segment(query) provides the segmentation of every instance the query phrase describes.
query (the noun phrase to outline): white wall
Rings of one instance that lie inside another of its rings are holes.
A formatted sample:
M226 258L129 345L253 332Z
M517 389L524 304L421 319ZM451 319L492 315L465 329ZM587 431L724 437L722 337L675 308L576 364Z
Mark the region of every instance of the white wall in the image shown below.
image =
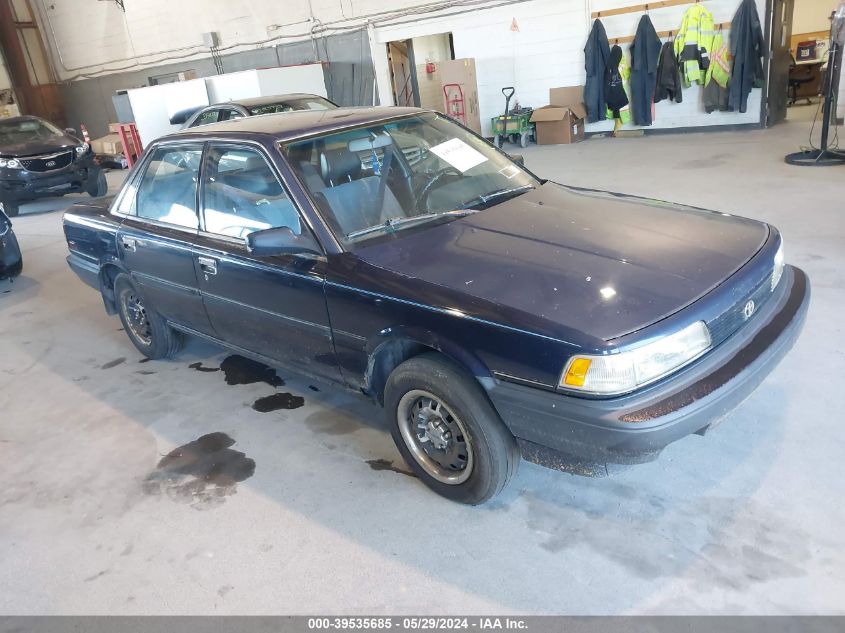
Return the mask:
M456 58L474 57L476 61L483 134L490 134L490 118L499 114L505 105L500 89L511 84L516 87L516 97L522 105L540 106L548 103L548 90L552 87L582 85L585 80L583 48L591 25L590 12L634 4L631 0L593 0L589 4L581 0L536 0L530 2L448 18L421 19L409 24L375 28L372 49L374 60L383 53L385 42L452 30ZM663 102L657 104L654 128L674 128L757 123L760 119L760 90L754 90L749 97L747 112L705 113L699 87L694 86L684 92L683 104ZM633 35L642 14L627 14L602 19L610 38ZM687 5L650 11L650 18L658 31L678 29ZM717 23L731 21L738 6L737 0L708 0L707 5ZM587 132L611 130L614 123L607 121L587 125ZM761 18L765 15L765 0L756 0ZM389 90L380 92L382 102L390 102ZM380 84L389 86L387 74L379 77ZM517 21L519 32L511 32L512 19ZM629 44L622 44L627 55Z
M415 61L417 65L423 65L427 62L435 62L449 60L451 53L449 45L448 34L438 34L419 37L413 39L413 48Z
M2 55L0 55L0 90L6 90L11 88L11 80L6 69Z
M107 70L116 71L134 69L144 65L155 65L192 57L209 57L209 50L202 45L202 33L212 31L220 33L222 47L234 46L233 51L257 47L243 43L263 41L269 37L294 33L307 33L310 28L306 2L267 0L251 0L247 2L224 0L145 0L141 2L125 2L125 14L115 3L98 0L34 0L36 11L49 43L59 79L66 80ZM324 0L312 0L314 6L329 4ZM340 15L340 5L335 1L335 12ZM281 24L290 25L282 28L273 27Z
M839 0L796 0L794 7L792 29L793 35L822 31L829 31L831 24L829 18L831 13L839 6Z
M420 19L412 23L376 28L372 52L378 70L377 56L383 55L384 45L389 41L445 32L452 32L456 58L474 57L476 62L482 130L485 135L490 135L490 118L501 113L505 104L500 88L513 85L520 104L538 106L548 104L548 88L583 83L583 47L588 33L583 0L537 0L530 2L443 18ZM389 102L389 95L380 90L381 102ZM513 18L517 21L519 32L510 31ZM385 85L385 79L379 74L379 86Z
M203 31L219 31L224 52L249 49L287 41L309 41L312 27L334 30L369 27L371 50L381 103L392 103L385 44L390 41L452 32L455 56L476 58L483 131L489 133L489 118L499 114L504 104L500 89L513 84L520 104L534 106L546 105L550 88L584 84L584 47L591 22L590 11L632 4L632 0L533 0L485 9L485 4L455 5L444 0L440 6L449 14L426 12L400 14L409 7L431 6L433 0L392 0L388 7L378 0L251 0L242 3L229 0L150 0L127 2L125 15L114 3L95 0L35 0L60 79L66 80L99 73L162 64L175 59L209 55L200 43ZM683 104L658 103L655 127L668 128L759 122L760 90L751 94L747 113L704 113L697 87L685 92ZM677 28L686 7L651 10L651 17L658 31ZM640 13L604 19L610 37L633 35ZM707 5L718 22L731 21L739 0L708 0ZM610 128L611 122L590 125L590 131ZM762 17L766 0L757 0ZM514 18L520 31L510 30ZM319 37L314 44L319 52Z
M656 104L653 128L670 128L757 123L760 119L761 89L754 89L749 96L746 113L732 112L714 112L708 115L704 110L700 85L695 85L683 90L683 101L679 104L666 100ZM634 13L600 18L606 29L609 39L634 35L643 13ZM649 16L657 31L678 31L684 14L692 5L679 5L650 11ZM709 0L704 6L712 13L716 24L731 22L739 5L738 0ZM636 4L628 0L592 0L591 12ZM586 125L587 132L613 129L613 121L608 121ZM761 20L765 20L765 0L755 0ZM627 56L630 43L622 43L622 48ZM725 27L723 34L726 38L730 38L730 30ZM635 128L631 124L625 128Z

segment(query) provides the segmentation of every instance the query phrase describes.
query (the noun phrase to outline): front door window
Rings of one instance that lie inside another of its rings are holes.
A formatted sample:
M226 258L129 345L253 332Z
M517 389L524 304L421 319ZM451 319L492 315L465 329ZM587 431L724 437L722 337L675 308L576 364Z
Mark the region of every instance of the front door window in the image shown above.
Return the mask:
M302 227L298 213L265 158L257 151L252 149L219 147L209 150L204 173L203 198L204 228L206 232L229 237L244 238L251 232L272 228L288 227L294 234L301 235Z

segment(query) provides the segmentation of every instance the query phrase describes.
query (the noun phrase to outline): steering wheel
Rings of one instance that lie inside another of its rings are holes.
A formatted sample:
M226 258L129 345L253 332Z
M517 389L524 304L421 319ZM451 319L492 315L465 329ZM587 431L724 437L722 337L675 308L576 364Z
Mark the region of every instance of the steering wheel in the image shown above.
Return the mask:
M449 179L459 179L464 176L460 171L453 167L446 167L434 173L431 179L423 185L417 195L416 210L422 213L428 212L428 200L429 194L439 186L442 181Z

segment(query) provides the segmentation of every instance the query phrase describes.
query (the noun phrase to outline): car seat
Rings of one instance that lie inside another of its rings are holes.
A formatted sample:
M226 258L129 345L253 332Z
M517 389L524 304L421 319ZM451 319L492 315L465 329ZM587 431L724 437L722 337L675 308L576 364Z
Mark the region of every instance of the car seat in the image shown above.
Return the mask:
M328 150L321 155L320 162L323 179L328 186L321 192L328 206L325 210L334 216L334 224L343 235L385 222L388 218L403 217L407 215L389 187L384 187L382 200L380 206L378 202L380 191L380 176L376 175L361 177L362 165L360 157L356 154L347 150Z

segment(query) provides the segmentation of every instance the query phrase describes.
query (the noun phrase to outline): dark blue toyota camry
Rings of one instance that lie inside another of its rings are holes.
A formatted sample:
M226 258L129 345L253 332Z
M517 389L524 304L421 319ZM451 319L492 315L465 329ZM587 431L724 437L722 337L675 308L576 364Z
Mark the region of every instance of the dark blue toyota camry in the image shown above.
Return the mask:
M791 348L802 328L811 293L805 273L785 263L782 237L773 226L743 218L654 200L568 186L538 178L512 157L440 114L416 109L381 107L257 116L168 135L151 144L116 198L71 207L64 219L71 268L101 293L108 312L118 314L132 343L150 359L175 355L184 334L204 338L261 361L363 394L384 406L396 444L413 471L433 490L456 501L478 505L502 491L522 457L547 466L577 461L595 464L634 464L654 459L668 443L716 424L753 391Z

